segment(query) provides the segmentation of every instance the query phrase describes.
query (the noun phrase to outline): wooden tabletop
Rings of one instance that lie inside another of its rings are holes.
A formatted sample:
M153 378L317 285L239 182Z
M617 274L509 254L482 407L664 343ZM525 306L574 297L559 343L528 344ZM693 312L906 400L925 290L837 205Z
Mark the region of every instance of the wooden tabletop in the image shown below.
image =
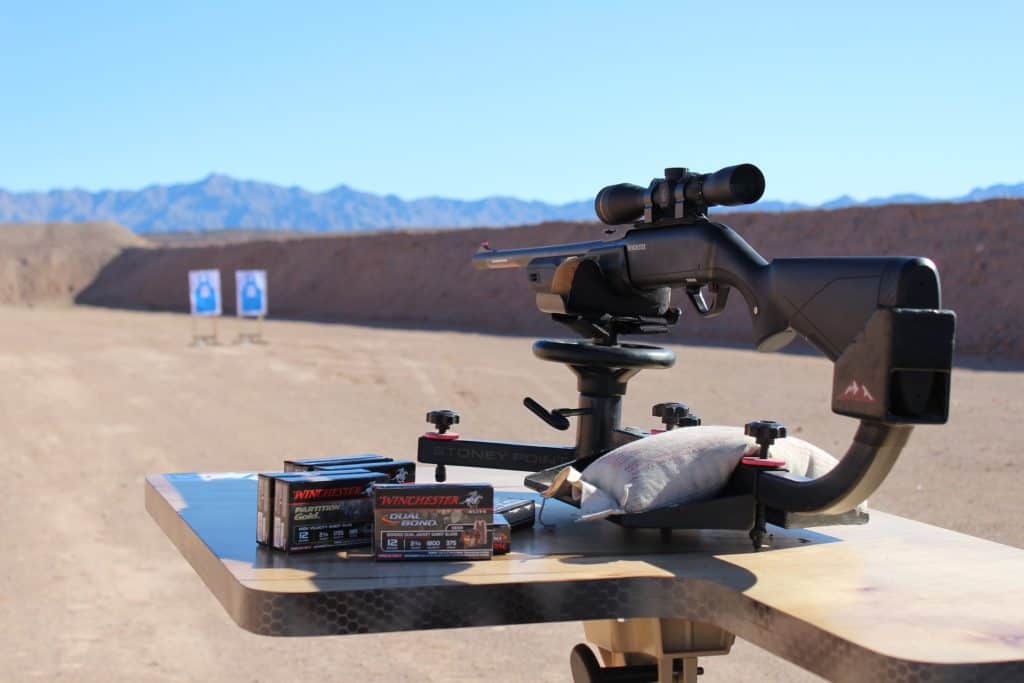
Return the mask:
M255 544L255 474L249 473L155 475L146 480L146 508L240 627L266 635L303 636L630 617L676 617L711 623L831 680L1015 680L1024 680L1024 551L879 512L866 525L797 530L770 529L767 549L755 553L743 532L675 532L666 539L657 531L623 529L609 522L576 523L574 508L552 501L545 510L543 525L513 533L513 553L478 562L375 562L367 549L288 555ZM524 491L498 491L497 497L531 497Z

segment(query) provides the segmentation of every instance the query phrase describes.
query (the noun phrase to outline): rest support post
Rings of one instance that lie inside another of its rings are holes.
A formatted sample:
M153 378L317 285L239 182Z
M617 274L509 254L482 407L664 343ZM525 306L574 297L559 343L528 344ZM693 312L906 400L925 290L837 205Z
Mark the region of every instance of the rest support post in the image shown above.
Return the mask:
M735 639L734 635L713 625L683 619L637 618L589 621L583 622L586 640L597 647L603 661L602 667L588 646L580 644L573 651L571 662L574 683L624 683L656 680L660 683L696 683L702 670L698 665L698 657L729 654Z

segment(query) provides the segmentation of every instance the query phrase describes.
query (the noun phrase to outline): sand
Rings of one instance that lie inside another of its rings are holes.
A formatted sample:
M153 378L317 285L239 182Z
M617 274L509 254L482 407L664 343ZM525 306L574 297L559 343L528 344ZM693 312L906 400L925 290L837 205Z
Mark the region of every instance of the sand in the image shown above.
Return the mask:
M107 222L94 223L0 224L0 304L28 305L70 303L87 286L92 283L100 271L126 247L144 247L148 242L122 226Z
M7 477L0 521L6 554L5 571L0 572L1 679L282 681L287 680L435 680L568 681L568 649L582 637L578 623L312 639L275 639L239 630L143 509L143 477L146 473L274 468L285 457L372 451L409 458L429 407L452 407L462 411L464 435L567 442L518 405L527 393L551 408L572 405L574 382L568 370L533 359L527 338L270 321L264 331L270 344L189 348L190 319L179 315L74 308L0 308L0 435ZM1009 544L1024 547L1024 530L1019 522L1021 478L1017 455L1020 373L958 368L954 376L952 417L948 426L920 428L873 502L875 507ZM650 404L674 399L688 402L709 423L739 424L754 418L779 418L801 437L837 451L853 433L853 422L829 413L830 366L817 358L698 347L675 347L680 357L675 369L643 372L631 384L625 407L625 423L651 426ZM740 641L730 657L704 660L708 680L815 681L814 677ZM223 320L219 331L226 340L242 329L239 321Z

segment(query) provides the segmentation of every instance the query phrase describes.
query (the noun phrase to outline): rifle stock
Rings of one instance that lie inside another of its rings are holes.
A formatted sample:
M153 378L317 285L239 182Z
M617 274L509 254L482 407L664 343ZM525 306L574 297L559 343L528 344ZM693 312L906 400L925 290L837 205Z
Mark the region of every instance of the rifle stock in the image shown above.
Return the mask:
M558 264L571 257L593 261L599 268L581 269L565 302L569 314L573 303L580 303L581 313L627 314L632 306L637 315L649 315L662 299L654 294L672 288L698 288L708 284L740 291L750 312L754 345L761 351L778 351L800 334L837 365L832 410L849 416L898 422L944 422L948 413L948 376L952 362L955 314L942 310L940 279L933 262L919 257L840 257L776 258L768 262L729 226L701 219L692 223L630 229L622 238L512 250L481 249L473 258L477 268L527 267L532 285L539 295L557 298L559 294L547 292ZM850 382L864 389L875 401L842 398ZM595 269L602 273L610 288L595 287Z

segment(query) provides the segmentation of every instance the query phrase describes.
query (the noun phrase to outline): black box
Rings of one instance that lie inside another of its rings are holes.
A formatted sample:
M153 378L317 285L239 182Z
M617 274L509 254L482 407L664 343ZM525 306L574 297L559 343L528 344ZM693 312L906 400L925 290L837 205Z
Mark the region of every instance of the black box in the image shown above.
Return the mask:
M416 476L416 463L412 461L391 461L387 462L379 462L338 465L333 464L323 465L318 464L313 466L314 471L320 471L335 472L353 469L357 469L386 474L389 479L389 483L401 484L414 483Z
M374 552L378 560L435 559L450 560L490 559L493 551L493 488L488 484L406 484L402 485L377 485L373 487L374 515Z
M348 471L341 473L320 472L281 476L274 479L274 514L273 547L288 551L299 551L368 545L372 539L373 521L373 507L370 495L373 485L387 482L387 476L381 473Z
M503 515L513 529L532 527L535 523L536 513L536 505L534 500L529 498L508 498L504 496L495 500L494 513Z
M311 471L316 466L339 466L387 462L391 462L392 458L374 454L359 454L355 455L303 459L285 460L283 468L285 472L292 472Z

